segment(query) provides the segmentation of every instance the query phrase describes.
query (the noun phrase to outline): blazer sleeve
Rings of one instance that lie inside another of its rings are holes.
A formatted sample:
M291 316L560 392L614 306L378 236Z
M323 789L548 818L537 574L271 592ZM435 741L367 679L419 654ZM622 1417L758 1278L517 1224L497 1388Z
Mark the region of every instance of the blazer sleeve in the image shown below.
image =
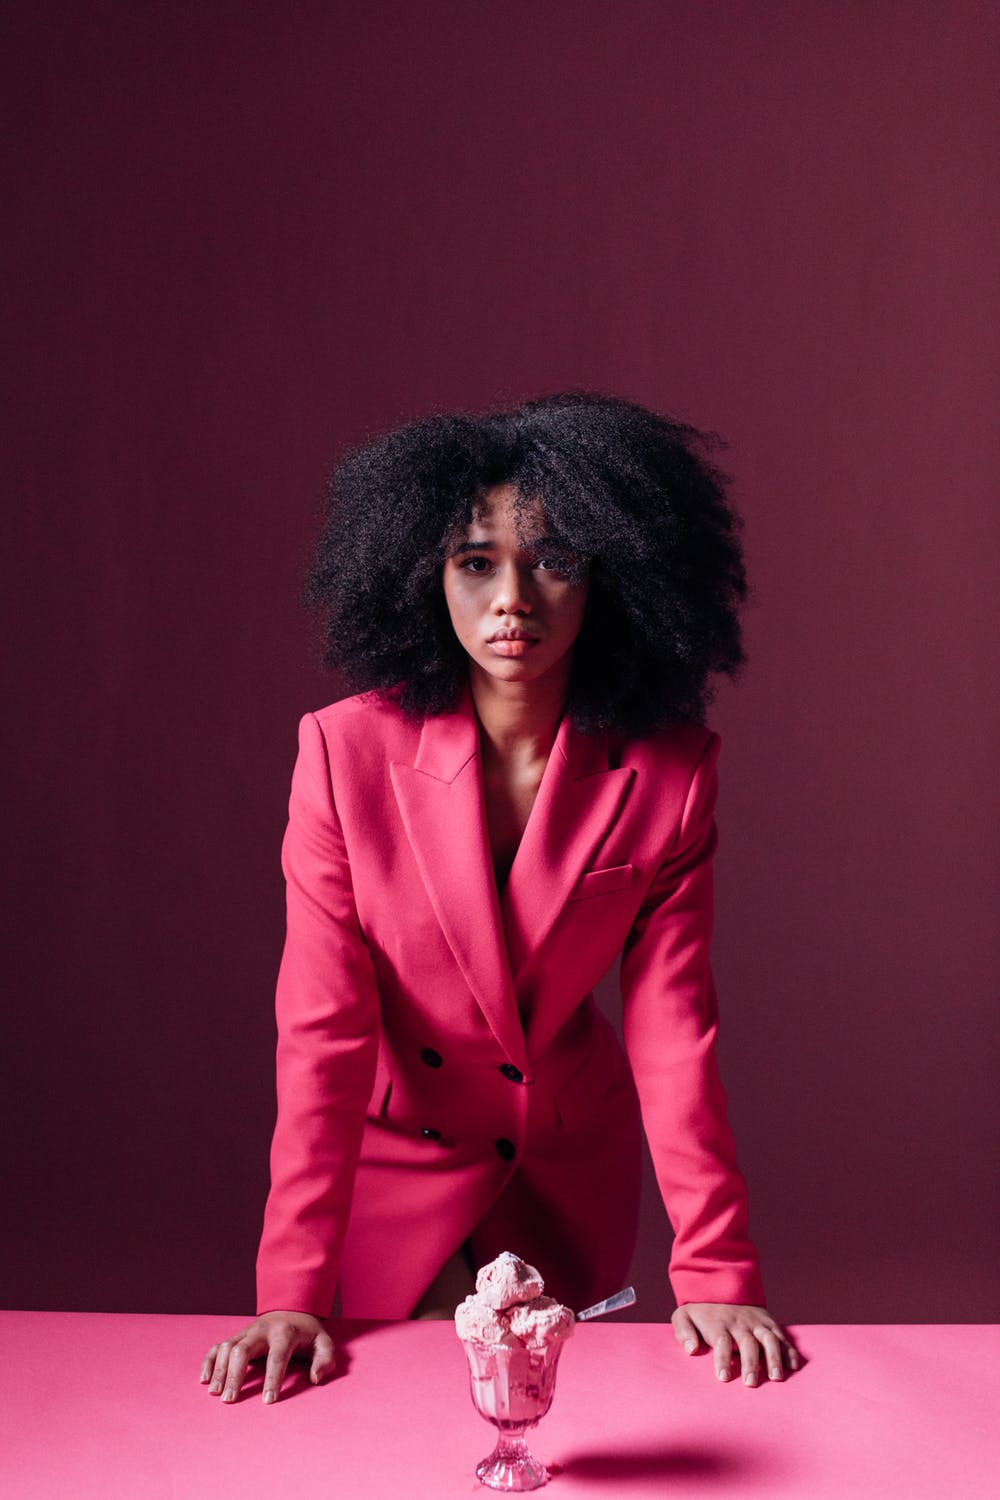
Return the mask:
M675 1233L669 1272L677 1303L704 1301L765 1305L756 1250L749 1239L746 1185L738 1169L715 1052L718 1018L709 954L713 912L712 860L716 843L714 816L719 738L711 734L693 776L674 845L653 880L625 946L622 967L624 1037L639 1096L644 1125L663 1201Z
M348 1219L366 1112L374 1080L380 1023L374 970L359 927L345 842L334 803L326 741L314 715L302 718L282 856L287 892L287 932L277 985L277 1117L271 1149L271 1181L257 1263L258 1312L279 1309L306 1311L325 1318L330 1312Z

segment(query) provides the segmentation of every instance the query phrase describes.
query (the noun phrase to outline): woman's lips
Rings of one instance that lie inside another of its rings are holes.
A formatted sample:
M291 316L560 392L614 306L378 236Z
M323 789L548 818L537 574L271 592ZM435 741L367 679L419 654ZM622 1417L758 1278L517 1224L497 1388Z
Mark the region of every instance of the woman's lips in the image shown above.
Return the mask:
M494 653L504 657L517 658L525 656L531 648L539 643L538 637L523 635L516 636L500 636L492 638L486 642L488 648Z

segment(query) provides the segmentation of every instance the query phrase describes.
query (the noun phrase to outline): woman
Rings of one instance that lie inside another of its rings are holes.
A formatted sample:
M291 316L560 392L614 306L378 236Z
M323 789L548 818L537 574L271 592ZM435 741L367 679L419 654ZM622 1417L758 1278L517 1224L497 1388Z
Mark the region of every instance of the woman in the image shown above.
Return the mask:
M509 1247L538 1266L560 1299L579 1307L616 1289L628 1272L638 1215L640 1118L676 1235L669 1272L678 1303L673 1329L689 1353L708 1343L721 1379L738 1355L747 1384L796 1366L796 1354L766 1308L714 1057L716 1010L708 959L717 739L701 725L711 673L735 671L742 659L737 610L746 590L735 520L699 433L621 400L578 394L544 397L510 412L419 421L348 456L338 469L308 593L326 612L329 658L361 693L302 720L284 852L289 925L278 985L278 1106L269 1197L258 1262L259 1316L246 1330L208 1351L201 1376L225 1400L236 1399L250 1360L267 1354L263 1400L276 1401L291 1353L308 1356L314 1383L334 1368L326 1324L336 1286L345 1316L447 1316L471 1285L471 1268ZM626 1058L590 992L620 952Z

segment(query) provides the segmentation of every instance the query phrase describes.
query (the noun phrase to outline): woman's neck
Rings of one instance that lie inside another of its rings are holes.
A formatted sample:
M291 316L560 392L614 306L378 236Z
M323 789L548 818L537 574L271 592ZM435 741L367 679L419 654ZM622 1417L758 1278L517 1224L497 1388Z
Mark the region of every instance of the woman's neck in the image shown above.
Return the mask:
M473 701L478 720L485 768L525 766L545 761L551 750L564 711L567 685L564 679L541 679L528 683L499 681L473 668L469 678Z

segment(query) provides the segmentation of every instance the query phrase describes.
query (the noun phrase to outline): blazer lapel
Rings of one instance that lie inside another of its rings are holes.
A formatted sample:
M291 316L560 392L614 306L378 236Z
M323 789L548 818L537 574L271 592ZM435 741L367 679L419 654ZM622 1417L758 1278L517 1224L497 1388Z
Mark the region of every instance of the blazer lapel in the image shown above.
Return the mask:
M478 728L468 689L455 712L425 719L415 763L391 762L390 773L402 820L433 909L458 965L506 1056L524 1072L528 1071L526 1044L507 958L486 822Z
M631 768L609 769L607 735L584 736L576 731L567 716L561 724L512 867L501 906L509 965L516 989L523 969L537 953L597 847L617 815L635 772Z

